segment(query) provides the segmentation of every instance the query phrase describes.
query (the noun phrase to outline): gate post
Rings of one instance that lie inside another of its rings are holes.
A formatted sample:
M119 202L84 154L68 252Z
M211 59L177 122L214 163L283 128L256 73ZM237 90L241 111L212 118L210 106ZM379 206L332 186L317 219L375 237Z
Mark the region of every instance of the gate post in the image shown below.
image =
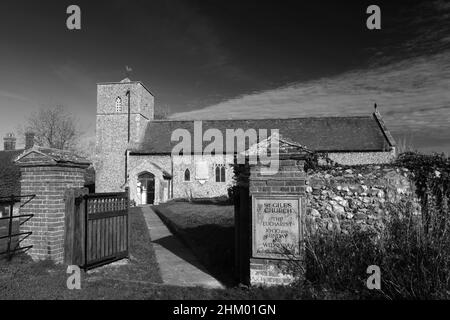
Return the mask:
M126 199L127 223L127 258L130 258L130 250L129 250L131 243L131 237L130 232L131 228L130 215L130 192L129 187L126 187L125 190L126 195Z
M28 149L15 160L21 171L21 194L32 194L36 195L28 204L21 209L21 214L34 214L33 218L21 226L21 232L32 232L31 236L23 241L24 246L31 245L33 246L28 252L34 260L45 259L50 259L58 263L63 263L65 255L64 251L65 229L65 208L64 197L66 189L83 187L85 183L85 171L90 165L89 161L68 151L40 147L35 145L32 149Z
M305 263L304 222L305 215L306 175L304 171L304 165L308 152L303 146L297 145L290 141L279 138L278 154L273 152L271 161L277 161L277 170L271 170L269 175L267 168L268 164L259 161L252 163L247 160L248 167L241 166L237 177L237 183L239 190L239 208L236 203L235 210L236 250L238 251L236 265L239 271L239 280L245 284L266 286L275 285L287 285L304 278ZM264 148L268 148L264 143L256 148L249 148L258 154Z
M85 224L85 202L84 195L88 194L88 188L83 188L81 189L67 189L65 195L65 229L64 252L64 263L68 265L76 265L81 266L85 264L85 239L86 235Z

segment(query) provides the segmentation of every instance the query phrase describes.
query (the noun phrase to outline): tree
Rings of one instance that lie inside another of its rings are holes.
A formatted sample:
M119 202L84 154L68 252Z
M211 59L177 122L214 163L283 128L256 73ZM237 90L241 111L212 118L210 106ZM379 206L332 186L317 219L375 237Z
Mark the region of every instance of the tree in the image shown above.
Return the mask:
M65 150L71 149L75 146L76 142L80 135L80 133L77 127L75 118L61 106L55 106L57 107L43 108L33 114L27 119L26 130L34 133L36 143L41 146Z
M167 120L169 117L170 113L170 109L167 107L163 107L159 105L156 105L154 111L154 119L157 120Z

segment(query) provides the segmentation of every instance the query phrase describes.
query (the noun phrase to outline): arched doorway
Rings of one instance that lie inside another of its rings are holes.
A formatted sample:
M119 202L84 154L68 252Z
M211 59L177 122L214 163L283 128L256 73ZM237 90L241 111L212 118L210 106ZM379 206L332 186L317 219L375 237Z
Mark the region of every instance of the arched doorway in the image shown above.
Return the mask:
M155 177L152 173L146 172L139 174L138 176L138 180L140 185L141 199L141 204L153 204L155 199Z

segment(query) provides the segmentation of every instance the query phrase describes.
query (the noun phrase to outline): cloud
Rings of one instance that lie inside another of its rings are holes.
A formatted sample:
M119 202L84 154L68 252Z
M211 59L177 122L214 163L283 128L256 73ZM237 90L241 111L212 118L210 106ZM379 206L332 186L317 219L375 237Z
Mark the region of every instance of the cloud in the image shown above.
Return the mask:
M26 102L24 103L31 104L35 102L31 99L23 95L17 94L12 92L0 90L0 100L7 99L12 100L16 100L22 102Z
M209 119L268 118L362 114L372 113L374 103L377 103L389 127L397 136L414 136L418 146L426 150L431 144L441 150L450 151L450 3L440 0L403 7L395 14L386 17L383 24L397 27L384 29L384 41L377 47L366 48L372 58L368 62L367 66L345 72L335 76L294 83L267 91L246 94L199 110L174 114L172 119Z
M318 79L294 84L276 89L245 95L199 110L174 114L172 119L209 119L268 118L362 114L371 114L374 103L377 103L390 129L400 135L413 133L433 136L450 138L450 50L429 56L413 58L371 69L363 69L347 72L334 77Z

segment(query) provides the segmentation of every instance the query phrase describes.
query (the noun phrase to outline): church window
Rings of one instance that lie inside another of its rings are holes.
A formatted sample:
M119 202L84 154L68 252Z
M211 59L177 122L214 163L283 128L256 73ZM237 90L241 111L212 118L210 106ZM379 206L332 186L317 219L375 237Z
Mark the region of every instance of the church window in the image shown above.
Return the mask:
M184 181L190 181L190 173L189 169L186 169L184 173Z
M122 99L119 97L117 97L116 102L116 112L122 112Z
M225 166L216 166L215 170L215 174L216 182L225 182Z
M221 167L221 182L225 182L225 167Z

